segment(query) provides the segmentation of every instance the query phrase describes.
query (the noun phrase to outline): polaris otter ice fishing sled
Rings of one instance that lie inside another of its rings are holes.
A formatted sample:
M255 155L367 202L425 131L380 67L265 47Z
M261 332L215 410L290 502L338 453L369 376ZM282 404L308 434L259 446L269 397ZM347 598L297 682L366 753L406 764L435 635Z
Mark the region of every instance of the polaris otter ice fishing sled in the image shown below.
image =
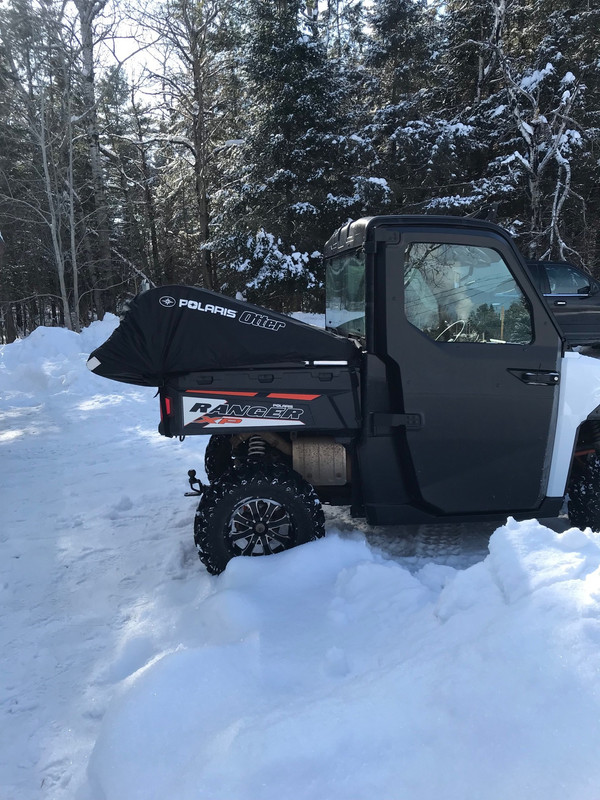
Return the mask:
M572 524L600 528L600 362L569 350L508 232L491 223L451 217L382 216L358 220L339 229L326 244L326 331L281 314L204 290L185 286L166 286L137 295L111 339L91 354L87 365L97 374L116 380L159 387L161 419L159 433L171 437L210 435L204 463L209 482L205 487L190 470L190 483L199 497L194 538L202 561L213 574L222 571L233 556L271 554L324 535L322 502L351 505L352 513L375 525L556 516L568 488Z

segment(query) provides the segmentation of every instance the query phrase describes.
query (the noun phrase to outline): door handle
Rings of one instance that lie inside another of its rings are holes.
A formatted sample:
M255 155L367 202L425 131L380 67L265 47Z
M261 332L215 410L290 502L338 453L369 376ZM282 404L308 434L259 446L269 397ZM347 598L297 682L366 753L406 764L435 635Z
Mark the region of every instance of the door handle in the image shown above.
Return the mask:
M371 430L373 436L389 436L391 428L403 427L409 430L419 430L423 425L423 415L420 413L397 414L393 413L381 413L375 412L370 414Z
M555 307L556 306L566 306L567 304L567 302L563 300L558 300L554 302Z
M551 386L558 385L560 380L560 373L552 371L508 369L508 371L524 383L531 385L536 385Z

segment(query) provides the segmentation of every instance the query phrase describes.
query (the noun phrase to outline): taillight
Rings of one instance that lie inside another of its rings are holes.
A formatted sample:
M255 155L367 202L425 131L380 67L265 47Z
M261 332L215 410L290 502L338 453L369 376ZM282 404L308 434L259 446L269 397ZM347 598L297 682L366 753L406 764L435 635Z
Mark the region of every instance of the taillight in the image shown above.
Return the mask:
M161 401L159 405L160 409L160 417L161 423L163 420L163 411L165 416L171 416L172 411L171 398L165 396L161 398Z

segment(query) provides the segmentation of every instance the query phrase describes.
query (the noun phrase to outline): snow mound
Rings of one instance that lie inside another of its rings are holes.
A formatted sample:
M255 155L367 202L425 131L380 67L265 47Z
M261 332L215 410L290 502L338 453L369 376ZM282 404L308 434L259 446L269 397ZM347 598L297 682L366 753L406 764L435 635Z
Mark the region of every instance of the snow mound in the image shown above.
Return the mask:
M112 800L156 799L311 800L502 798L596 798L600 781L597 753L600 747L600 536L575 530L559 535L535 522L509 522L493 535L486 560L462 572L431 564L416 574L370 550L363 541L345 540L336 535L270 559L235 559L221 578L212 580L212 592L192 606L173 650L132 676L106 716L90 762L89 775L94 797Z
M94 375L91 380L82 368L91 350L107 339L118 324L118 317L107 313L103 321L94 322L80 334L59 327L39 327L26 337L8 345L0 346L0 392L14 401L26 402L28 398L39 397L45 394L54 395L66 391L84 393L92 386L99 385Z

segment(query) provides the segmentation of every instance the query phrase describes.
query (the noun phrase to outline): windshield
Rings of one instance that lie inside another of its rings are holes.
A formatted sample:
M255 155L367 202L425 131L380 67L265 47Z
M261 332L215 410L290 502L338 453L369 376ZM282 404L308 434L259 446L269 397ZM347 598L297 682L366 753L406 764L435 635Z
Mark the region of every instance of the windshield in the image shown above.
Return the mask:
M326 260L326 326L346 335L354 335L364 337L365 333L365 262L364 253L360 251L351 251L330 259Z

